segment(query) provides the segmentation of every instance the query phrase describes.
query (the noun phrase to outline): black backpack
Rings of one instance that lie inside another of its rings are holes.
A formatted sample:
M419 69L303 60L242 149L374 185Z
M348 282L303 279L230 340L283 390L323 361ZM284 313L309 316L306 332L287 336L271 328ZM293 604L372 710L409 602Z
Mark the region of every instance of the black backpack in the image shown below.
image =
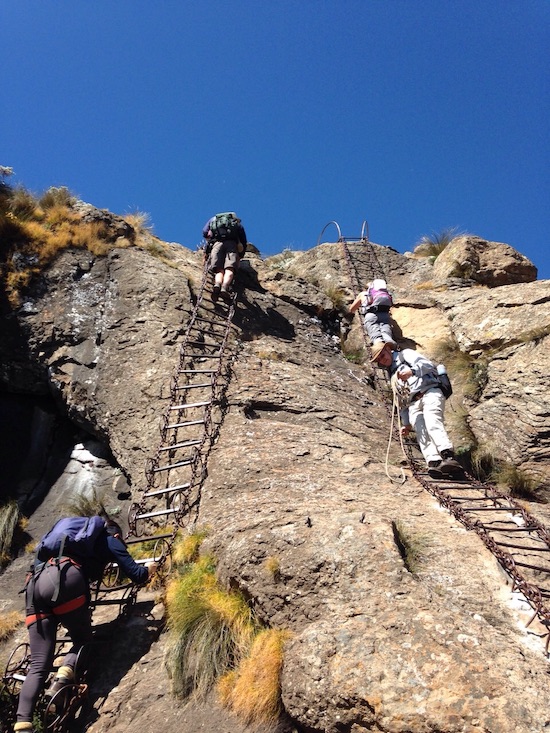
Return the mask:
M209 223L209 228L212 233L211 239L220 241L229 240L233 240L238 241L241 233L241 221L234 212L224 212L215 215Z

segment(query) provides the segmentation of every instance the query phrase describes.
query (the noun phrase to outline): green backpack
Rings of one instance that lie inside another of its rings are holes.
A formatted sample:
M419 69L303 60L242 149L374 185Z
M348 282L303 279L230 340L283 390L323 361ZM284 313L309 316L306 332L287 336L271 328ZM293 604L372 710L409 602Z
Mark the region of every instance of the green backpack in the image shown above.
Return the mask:
M233 240L238 241L240 233L241 221L234 212L224 212L215 215L209 224L209 228L212 233L212 240Z

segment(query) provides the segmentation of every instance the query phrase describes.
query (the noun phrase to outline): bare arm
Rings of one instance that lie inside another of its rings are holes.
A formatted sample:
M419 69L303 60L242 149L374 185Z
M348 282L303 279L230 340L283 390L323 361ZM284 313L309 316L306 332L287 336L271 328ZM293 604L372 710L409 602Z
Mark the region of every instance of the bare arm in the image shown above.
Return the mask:
M357 296L353 302L349 307L349 313L354 313L357 311L361 304L364 297L365 297L366 293L367 292L363 291Z

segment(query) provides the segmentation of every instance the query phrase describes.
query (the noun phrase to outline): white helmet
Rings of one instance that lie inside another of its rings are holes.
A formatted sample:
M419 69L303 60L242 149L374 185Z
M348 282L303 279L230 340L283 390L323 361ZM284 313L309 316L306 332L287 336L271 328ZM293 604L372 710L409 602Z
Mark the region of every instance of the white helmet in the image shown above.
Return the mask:
M387 285L385 280L383 279L374 279L372 283L372 287L376 290L387 290Z

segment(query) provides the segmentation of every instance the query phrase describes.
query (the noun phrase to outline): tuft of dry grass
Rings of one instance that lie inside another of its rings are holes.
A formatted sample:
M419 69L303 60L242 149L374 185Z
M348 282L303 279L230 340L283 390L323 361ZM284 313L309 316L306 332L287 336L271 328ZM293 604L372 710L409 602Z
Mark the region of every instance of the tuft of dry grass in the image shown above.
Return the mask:
M347 292L343 288L335 286L328 286L323 289L325 294L329 299L332 303L335 309L344 312L347 310L348 296Z
M43 209L50 209L56 206L70 207L75 203L76 197L66 187L62 186L63 187L50 187L40 198L38 202L39 206Z
M240 663L237 668L222 677L217 687L222 702L248 724L271 723L275 722L281 713L280 675L282 671L284 643L291 637L288 631L276 629L262 629L256 636L248 654Z
M172 550L172 557L176 566L184 566L198 560L201 545L207 534L206 529L201 531L178 536Z
M145 212L135 211L124 215L124 219L134 230L144 232L142 231L152 232L153 227L151 221L150 214Z
M19 612L13 611L6 613L0 614L0 642L6 641L9 637L13 635L19 626L20 627L24 620L23 615Z
M63 505L64 510L69 515L88 517L96 515L105 516L109 515L104 506L105 496L105 491L98 492L94 489L91 494L84 494L76 492L67 498Z
M540 501L540 485L534 478L521 469L508 462L498 462L492 472L491 477L499 486L508 490L511 497L531 501Z
M292 261L298 253L293 251L289 248L285 248L281 253L272 256L265 259L264 264L273 269L279 270L283 270L288 268Z
M195 562L189 565L184 573L170 582L166 592L166 602L170 641L167 654L167 662L171 673L174 692L184 697L192 695L203 699L219 677L231 669L247 652L250 647L256 628L251 611L242 595L235 591L222 589L216 580L214 560L208 556L202 556Z
M0 565L4 565L8 563L11 558L11 550L15 533L19 523L20 517L19 509L15 500L10 500L0 508Z
M269 575L276 581L280 579L280 562L278 558L274 556L270 556L265 559L264 563L264 567Z
M434 259L445 250L452 240L460 234L456 226L444 229L438 233L433 233L430 235L423 235L416 244L413 250L413 254L423 257L433 257Z
M429 537L424 534L411 532L401 520L392 520L392 529L395 541L403 560L406 569L414 576L418 576L420 570L425 560L426 551L429 547Z
M38 203L34 195L21 186L18 186L11 190L11 194L9 200L9 212L21 221L25 221L33 217L38 206Z

